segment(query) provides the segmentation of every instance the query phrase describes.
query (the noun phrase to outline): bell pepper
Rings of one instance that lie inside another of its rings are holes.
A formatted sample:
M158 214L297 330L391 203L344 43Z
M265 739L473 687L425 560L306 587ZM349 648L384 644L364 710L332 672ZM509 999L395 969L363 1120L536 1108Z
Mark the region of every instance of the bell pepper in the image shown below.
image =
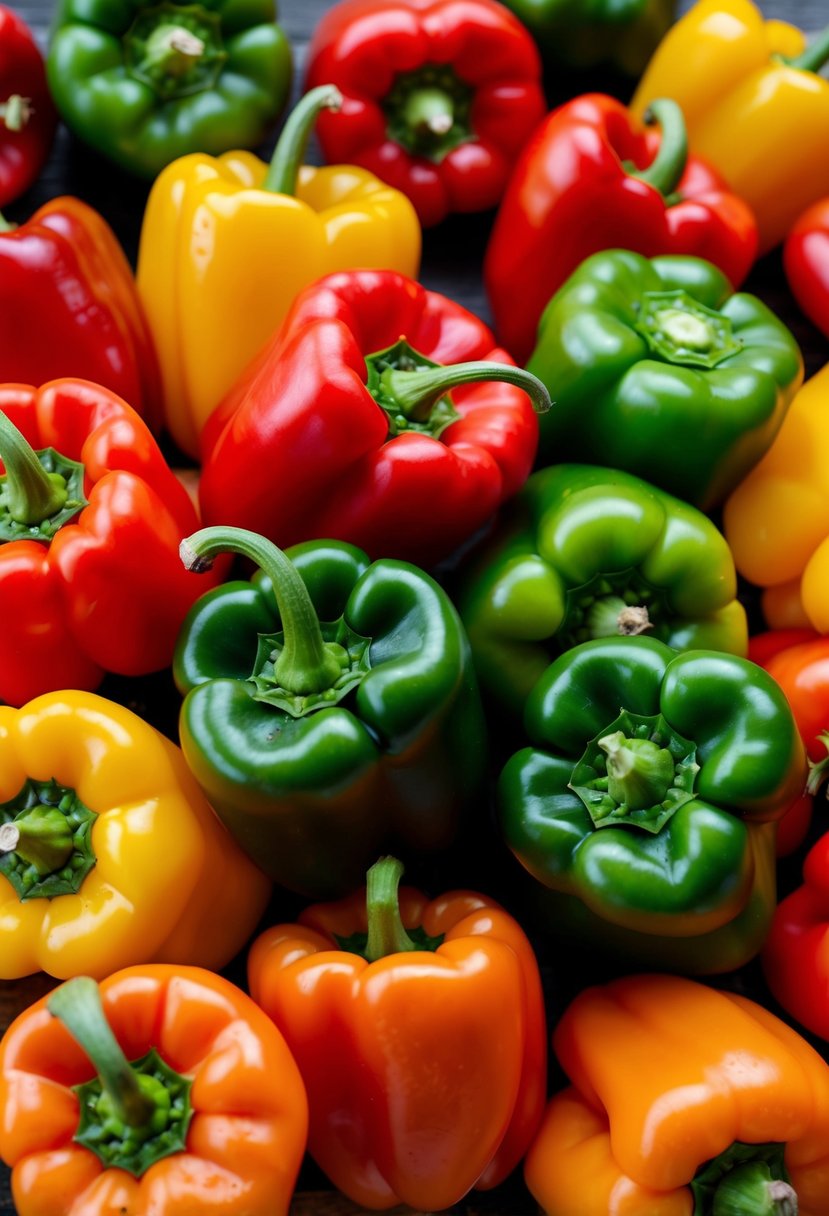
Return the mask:
M762 460L734 490L724 505L723 528L739 572L753 584L771 590L779 588L787 601L798 590L805 623L822 633L829 632L829 422L829 364L807 382L796 395L776 439ZM781 614L769 619L769 623L782 624Z
M479 212L494 207L502 195L516 158L545 112L539 53L529 32L504 6L491 0L342 0L324 10L312 37L306 72L306 89L329 82L340 88L345 101L340 111L322 114L317 131L326 161L350 161L375 174L410 198L424 227L434 225L453 212Z
M0 5L0 207L14 200L34 183L49 156L57 122L57 115L47 84L43 58L30 29L19 15L5 5Z
M546 1088L546 1027L539 971L530 943L515 920L495 902L472 891L451 891L431 901L414 888L397 889L403 866L388 856L369 869L366 888L338 903L308 907L294 924L276 925L255 940L247 960L250 993L284 1034L305 1082L310 1108L308 1151L338 1188L362 1207L378 1211L403 1203L424 1212L440 1211L459 1201L471 1188L490 1189L506 1178L527 1150L543 1111Z
M774 907L775 826L806 782L806 762L802 741L782 690L765 671L744 659L712 650L674 651L658 640L642 637L601 638L578 645L553 662L530 693L523 717L529 743L509 759L498 781L499 818L507 845L544 890L538 902L550 931L593 943L597 949L673 970L705 974L734 969L752 958L762 946Z
M250 0L242 6L227 0L185 2L181 0L137 0L119 8L107 0L60 0L54 15L46 64L50 88L63 120L80 139L123 169L150 180L175 158L194 152L215 154L239 147L252 148L262 142L285 106L290 92L292 67L290 43L277 23L276 0Z
M755 1216L827 1216L829 1199L829 1068L813 1048L786 1024L750 999L677 977L638 974L581 992L569 1006L554 1031L553 1048L572 1084L554 1096L525 1164L525 1181L548 1216Z
M537 129L516 166L494 224L484 260L485 283L498 334L508 350L523 362L530 353L546 304L585 259L602 250L621 248L650 257L663 254L694 255L715 263L734 287L740 284L752 266L758 248L755 219L741 199L727 192L717 172L688 153L683 112L670 100L655 100L642 123L623 104L604 94L586 94L555 109ZM659 137L647 127L655 120L662 127Z
M196 511L143 422L127 404L108 390L84 380L62 379L37 389L23 385L0 385L0 456L6 468L0 479L0 700L16 706L43 692L65 688L96 689L106 672L140 676L169 666L182 619L206 587L180 567L178 544L198 523Z
M373 557L396 557L430 568L465 543L524 482L532 466L539 429L528 392L541 410L549 406L548 390L496 347L489 328L454 302L395 272L362 270L326 277L299 296L279 335L216 412L204 434L205 457L200 485L200 504L205 524L227 524L258 530L283 547L319 537L333 537L362 547Z
M645 632L678 650L709 648L745 655L748 630L745 610L737 599L736 573L728 546L711 521L702 513L630 475L601 467L560 465L533 474L489 540L458 574L457 602L470 639L481 687L514 718L521 713L527 696L554 656L587 639Z
M829 81L818 73L829 57L829 29L807 44L804 35L791 24L764 18L762 11L749 0L698 0L670 30L653 55L635 93L631 107L640 117L655 98L672 97L683 109L693 150L718 170L732 189L751 207L759 225L759 252L765 253L785 238L800 212L829 192L829 164L824 154L829 135Z
M81 377L113 390L156 429L160 421L161 392L157 359L130 267L113 231L101 215L78 198L64 196L49 201L18 227L0 222L0 310L4 319L0 331L0 382L38 385L60 377Z
M298 292L325 273L349 267L391 267L411 276L418 273L421 236L415 213L407 198L357 166L299 167L311 126L321 106L340 104L336 90L322 89L306 96L287 121L269 166L250 153L232 152L216 159L197 154L179 159L161 173L150 193L142 225L136 279L157 347L161 367L167 428L178 446L191 457L199 456L199 435L211 412L280 324Z
M184 697L179 726L183 755L217 813L257 865L282 885L312 898L343 894L359 884L371 859L389 841L415 855L443 849L454 839L462 813L479 798L486 764L484 723L466 636L447 594L424 573L405 563L387 560L371 564L366 554L351 546L323 540L283 553L263 538L234 528L206 528L184 541L182 558L192 570L206 569L217 554L227 550L249 557L265 574L253 583L231 582L200 599L185 622L174 659L174 677Z
M286 1216L305 1147L307 1104L299 1072L281 1035L248 996L228 981L201 968L154 965L122 969L98 985L87 977L73 979L22 1012L0 1041L0 1154L12 1167L12 1189L18 1216L103 1216L116 1213L150 1216Z
M178 748L136 714L91 692L61 691L38 697L19 710L0 705L0 979L13 979L41 970L61 978L84 974L100 978L123 966L150 961L223 967L249 938L267 902L271 884L231 841L193 779Z
M824 198L809 206L797 219L786 237L783 250L783 264L788 285L802 311L825 335L829 337L829 198Z
M733 294L726 278L712 265L700 259L671 257L649 259L627 250L611 250L588 258L552 298L542 318L537 345L527 365L556 394L556 408L541 420L538 462L584 460L625 470L644 478L703 510L710 510L738 485L771 446L803 377L803 359L794 336L759 298L745 293Z

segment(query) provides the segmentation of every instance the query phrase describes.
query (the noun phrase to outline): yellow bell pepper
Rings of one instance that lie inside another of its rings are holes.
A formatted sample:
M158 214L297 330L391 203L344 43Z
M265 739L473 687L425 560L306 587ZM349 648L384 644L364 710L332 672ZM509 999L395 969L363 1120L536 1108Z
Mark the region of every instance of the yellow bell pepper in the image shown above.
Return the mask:
M766 21L751 0L700 0L672 27L655 52L635 93L631 108L641 117L654 98L671 97L683 108L691 149L716 167L730 185L755 211L760 231L760 252L766 252L782 240L805 207L829 193L829 81L816 73L829 55L829 30L805 50L805 36L793 26L777 20Z
M130 710L89 692L60 691L37 697L19 710L0 705L0 979L15 979L41 969L60 979L84 973L98 979L130 964L161 962L220 968L242 947L255 928L269 896L271 884L230 838L192 777L178 748Z
M391 268L415 278L419 270L421 230L414 208L404 195L357 166L298 167L313 123L321 108L338 105L339 92L324 85L306 95L289 118L269 166L251 153L236 150L216 158L194 153L172 162L158 177L150 193L141 231L137 271L138 288L154 337L161 367L166 427L179 448L196 459L199 455L199 436L211 412L281 322L298 291L325 274L349 268Z
M801 606L806 622L822 632L829 632L829 363L798 391L771 448L727 500L723 513L724 529L738 571L755 585L777 591L763 597L768 623L777 627L805 623L799 614Z

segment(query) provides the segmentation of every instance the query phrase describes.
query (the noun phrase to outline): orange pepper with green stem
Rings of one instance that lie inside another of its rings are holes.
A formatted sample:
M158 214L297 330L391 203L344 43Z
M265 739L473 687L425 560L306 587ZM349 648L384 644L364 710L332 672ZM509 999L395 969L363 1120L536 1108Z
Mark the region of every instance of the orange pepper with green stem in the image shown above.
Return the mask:
M553 1033L553 1048L572 1085L554 1096L525 1162L525 1179L547 1216L773 1216L826 1216L829 1211L829 1065L792 1029L753 1001L678 977L639 974L583 991L566 1010Z

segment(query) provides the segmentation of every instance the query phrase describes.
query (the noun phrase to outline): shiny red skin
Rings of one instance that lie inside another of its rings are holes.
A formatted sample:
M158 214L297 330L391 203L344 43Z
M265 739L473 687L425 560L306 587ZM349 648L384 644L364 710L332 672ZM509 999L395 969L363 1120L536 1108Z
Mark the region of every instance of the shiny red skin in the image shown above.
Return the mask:
M557 108L536 131L518 161L500 207L485 255L484 277L499 339L517 360L524 363L533 349L539 320L548 301L585 258L604 249L625 248L649 257L667 253L702 257L720 267L736 289L755 261L758 240L756 221L747 204L729 192L715 170L690 155L677 188L680 199L669 206L659 189L627 173L623 162L628 161L640 169L650 164L659 145L660 134L648 129L619 102L602 94L586 94Z
M804 884L782 900L776 910L762 957L763 968L768 985L780 1005L806 1028L829 1041L829 834L824 834L806 855L803 868Z
M495 207L502 196L513 164L546 111L538 50L529 32L506 7L491 0L343 0L323 13L310 45L305 88L334 83L345 96L339 112L323 112L317 122L316 132L327 162L359 164L408 196L424 226L436 225L451 212L477 212ZM474 89L470 118L472 137L449 151L439 163L411 153L388 137L382 104L398 76L432 64L452 67L459 78Z
M27 99L31 107L31 115L19 131L11 131L0 119L0 208L16 199L34 183L49 155L57 123L57 114L47 84L43 58L30 29L16 12L0 4L0 103L5 103L10 96L17 95Z
M829 198L817 202L801 214L785 241L783 249L783 265L790 289L802 311L825 335L829 337Z

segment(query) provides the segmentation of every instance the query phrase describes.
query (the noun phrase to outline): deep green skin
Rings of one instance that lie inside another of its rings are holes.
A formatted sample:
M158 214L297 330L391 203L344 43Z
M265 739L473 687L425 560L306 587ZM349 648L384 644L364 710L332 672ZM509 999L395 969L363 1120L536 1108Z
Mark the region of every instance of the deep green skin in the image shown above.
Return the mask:
M531 32L547 62L580 70L603 64L611 65L627 76L635 78L641 75L651 55L673 21L675 5L672 0L506 0L507 5Z
M548 386L556 405L540 419L539 467L558 461L588 461L631 472L706 510L720 503L767 451L803 377L803 359L793 335L759 299L746 293L733 293L729 282L715 266L699 258L669 256L648 259L629 251L610 250L588 257L551 299L541 319L536 347L526 367ZM743 348L711 369L669 363L656 356L634 327L644 292L684 289L692 298L728 318Z
M788 704L775 681L750 661L706 649L679 654L654 639L640 638L599 639L576 647L553 662L529 697L523 722L531 744L509 759L498 782L499 818L506 842L519 861L546 890L542 899L552 928L649 965L706 974L740 966L760 949L774 906L774 824L802 789L805 764L801 741ZM595 828L581 800L567 786L587 743L617 717L621 707L641 716L661 713L679 734L696 743L699 768L694 798L680 807L656 835L625 825Z
M266 136L288 101L292 76L292 54L288 39L276 22L276 0L200 0L200 8L219 15L222 42L227 55L215 83L201 91L165 101L159 98L150 84L133 76L125 64L122 40L138 13L158 6L139 0L58 0L46 62L49 87L62 118L78 137L127 171L151 179L175 158L197 151L213 155L237 148L255 148Z
M568 605L595 576L630 571L664 595L664 614L647 634L677 649L710 648L744 655L748 643L745 611L736 599L737 583L732 556L723 536L703 513L629 474L589 465L556 465L532 475L508 510L489 544L463 576L458 601L483 691L514 717L520 715L530 691L554 657L577 641L568 632Z
M385 558L372 564L361 550L333 540L298 545L286 552L303 576L321 621L344 617L355 631L371 638L371 671L344 702L297 719L253 699L248 679L257 653L257 635L281 628L269 581L261 575L215 588L196 603L184 624L173 663L176 682L185 697L180 716L180 738L185 757L215 810L245 851L274 880L312 900L348 893L365 881L365 872L382 850L392 849L404 858L445 848L454 838L463 812L480 793L486 761L485 727L466 634L447 595L429 576L407 563Z

